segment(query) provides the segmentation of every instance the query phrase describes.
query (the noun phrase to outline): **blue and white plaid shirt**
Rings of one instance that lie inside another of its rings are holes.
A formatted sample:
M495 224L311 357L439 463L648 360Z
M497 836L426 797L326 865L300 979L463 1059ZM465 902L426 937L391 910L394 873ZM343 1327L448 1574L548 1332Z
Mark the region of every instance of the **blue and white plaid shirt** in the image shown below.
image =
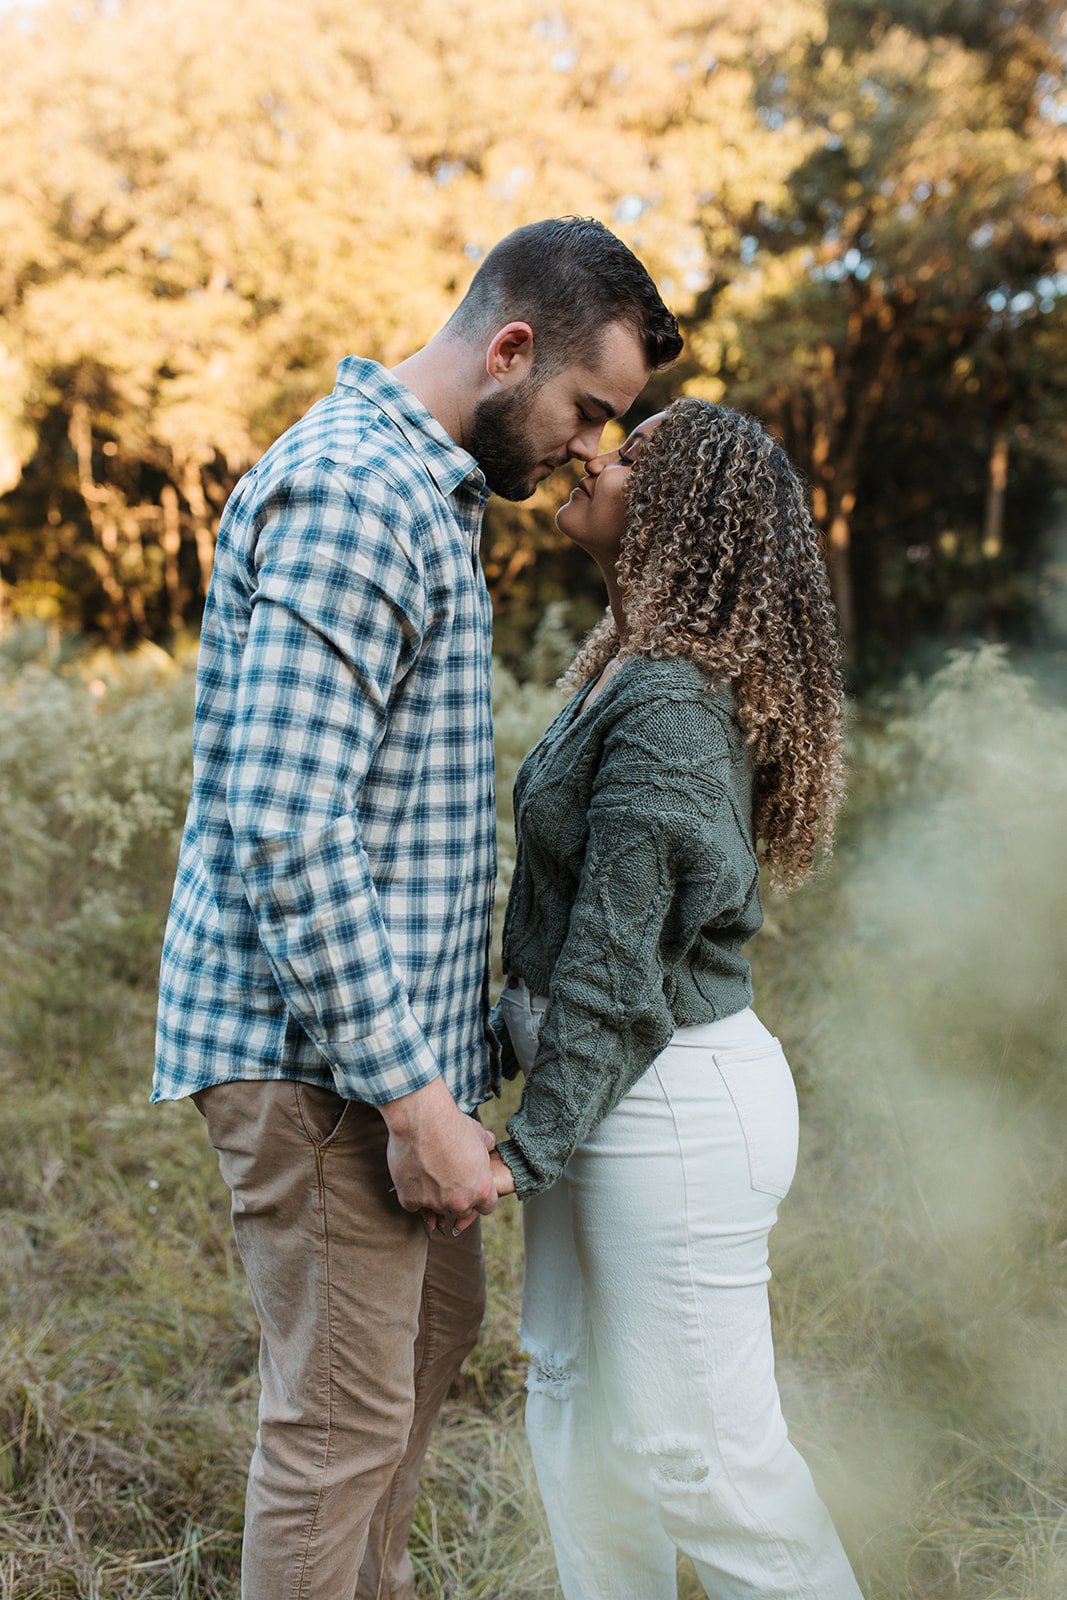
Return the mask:
M491 692L491 607L477 552L487 490L479 467L405 387L376 363L350 358L339 364L337 387L273 445L236 487L223 515L200 645L194 737L194 782L163 953L153 1100L173 1099L233 1079L300 1079L370 1103L386 1102L444 1075L461 1109L470 1110L495 1088L495 1051L487 1022L488 946L495 863Z

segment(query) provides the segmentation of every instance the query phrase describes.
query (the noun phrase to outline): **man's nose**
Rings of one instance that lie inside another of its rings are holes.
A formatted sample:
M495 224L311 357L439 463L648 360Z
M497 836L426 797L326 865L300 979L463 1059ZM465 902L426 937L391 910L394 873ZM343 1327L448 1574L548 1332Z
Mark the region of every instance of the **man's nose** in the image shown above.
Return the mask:
M604 425L601 421L585 427L569 441L568 448L571 457L587 463L597 457Z

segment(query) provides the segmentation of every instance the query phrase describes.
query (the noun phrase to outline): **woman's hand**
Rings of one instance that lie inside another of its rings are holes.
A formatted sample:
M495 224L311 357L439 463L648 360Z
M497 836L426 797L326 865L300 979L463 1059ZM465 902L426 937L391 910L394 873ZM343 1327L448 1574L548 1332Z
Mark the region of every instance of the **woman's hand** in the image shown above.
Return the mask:
M514 1177L511 1170L497 1152L493 1149L490 1153L490 1162L491 1174L495 1183L497 1196L500 1197L515 1193L515 1186Z

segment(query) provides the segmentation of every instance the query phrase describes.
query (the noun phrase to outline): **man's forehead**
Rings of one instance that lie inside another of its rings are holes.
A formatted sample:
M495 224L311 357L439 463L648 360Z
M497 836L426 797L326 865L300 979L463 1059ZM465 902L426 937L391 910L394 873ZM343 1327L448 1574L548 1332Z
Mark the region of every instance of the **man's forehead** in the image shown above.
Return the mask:
M647 382L651 371L640 340L635 332L623 323L611 323L605 328L596 362L575 369L575 380L584 391L583 397L592 409L599 410L606 421L620 416L628 410Z

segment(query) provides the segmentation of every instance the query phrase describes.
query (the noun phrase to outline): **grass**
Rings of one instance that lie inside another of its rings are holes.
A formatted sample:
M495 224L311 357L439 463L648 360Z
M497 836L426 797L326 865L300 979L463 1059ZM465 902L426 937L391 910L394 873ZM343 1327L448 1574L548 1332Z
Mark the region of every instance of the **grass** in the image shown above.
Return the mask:
M956 660L930 685L855 721L853 803L834 866L791 902L772 901L755 953L759 1010L784 1041L802 1087L803 1153L797 1181L772 1241L773 1305L785 1410L847 1542L869 1600L1060 1600L1067 1591L1067 1179L1062 1158L1067 1022L1062 817L1067 811L1067 718L1042 706L994 651ZM12 843L0 893L0 1090L6 1118L0 1187L0 1600L173 1598L230 1600L236 1595L243 1481L254 1421L256 1331L214 1161L193 1108L148 1106L155 955L188 777L188 674L147 661L62 669L30 663L0 683L0 793ZM522 1246L515 1208L503 1208L486 1227L491 1296L482 1342L449 1400L427 1465L411 1548L425 1600L547 1600L559 1594L521 1426L523 1363L516 1344ZM500 681L501 783L552 712L552 691ZM680 1594L694 1600L701 1590L684 1570ZM505 807L501 857L511 858Z

